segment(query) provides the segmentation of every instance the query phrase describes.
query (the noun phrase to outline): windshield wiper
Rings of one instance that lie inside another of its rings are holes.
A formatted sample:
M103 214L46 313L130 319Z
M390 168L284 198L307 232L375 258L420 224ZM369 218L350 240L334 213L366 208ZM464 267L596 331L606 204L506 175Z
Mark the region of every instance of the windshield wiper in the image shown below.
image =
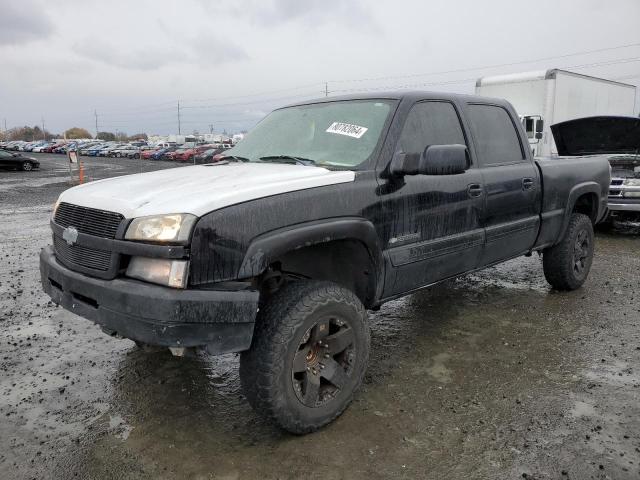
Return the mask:
M267 162L273 161L277 162L279 160L291 160L283 163L292 163L304 165L314 165L316 162L313 160L302 157L289 155L270 155L268 156L264 156L259 158L260 161Z
M232 160L240 162L248 162L251 160L245 157L233 155L227 155L225 156L221 157L217 160L219 161Z

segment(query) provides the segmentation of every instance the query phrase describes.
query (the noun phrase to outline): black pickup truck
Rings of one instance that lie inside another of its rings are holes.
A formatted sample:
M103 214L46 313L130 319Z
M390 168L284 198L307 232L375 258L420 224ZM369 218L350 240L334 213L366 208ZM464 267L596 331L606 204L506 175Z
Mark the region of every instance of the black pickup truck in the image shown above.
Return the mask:
M593 225L605 215L610 174L606 158L532 160L525 134L511 105L498 99L418 92L332 98L288 106L272 112L240 143L216 163L127 176L94 182L69 189L60 196L52 214L53 245L42 249L40 263L43 288L57 304L100 325L107 333L133 339L136 343L170 347L174 355L201 348L212 354L241 352L240 373L242 386L251 404L288 431L300 434L321 428L342 413L363 380L370 348L366 310L446 279L533 252L541 252L546 279L557 290L579 289L587 277L593 257Z

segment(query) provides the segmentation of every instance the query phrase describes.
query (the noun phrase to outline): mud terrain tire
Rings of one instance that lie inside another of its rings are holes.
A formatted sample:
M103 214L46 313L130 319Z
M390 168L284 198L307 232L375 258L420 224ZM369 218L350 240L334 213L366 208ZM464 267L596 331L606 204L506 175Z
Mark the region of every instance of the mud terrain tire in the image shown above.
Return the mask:
M568 291L577 289L585 282L592 264L594 249L594 234L592 222L587 215L577 213L573 213L564 236L559 243L543 251L543 266L545 277L549 284L556 289Z
M243 390L249 402L256 411L272 420L282 428L294 434L306 434L325 426L341 415L351 401L355 392L362 383L368 361L370 337L365 308L353 292L333 283L314 281L297 281L283 287L268 300L258 316L251 348L241 354L240 377Z

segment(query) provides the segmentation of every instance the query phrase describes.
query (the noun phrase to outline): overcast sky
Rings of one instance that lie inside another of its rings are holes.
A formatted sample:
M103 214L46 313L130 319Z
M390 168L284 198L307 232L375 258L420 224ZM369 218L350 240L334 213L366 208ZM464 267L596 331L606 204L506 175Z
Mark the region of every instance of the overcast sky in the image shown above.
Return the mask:
M40 124L43 116L48 130L58 132L75 125L95 131L95 109L101 131L163 133L177 132L177 101L181 101L182 132L234 130L248 128L274 107L300 99L322 96L327 81L329 94L377 88L411 88L471 93L478 76L560 67L640 85L640 2L636 0L540 0L520 3L512 0L383 1L335 0L138 0L134 1L60 0L0 0L0 122L6 119L7 127ZM528 61L632 44L628 47L534 62Z

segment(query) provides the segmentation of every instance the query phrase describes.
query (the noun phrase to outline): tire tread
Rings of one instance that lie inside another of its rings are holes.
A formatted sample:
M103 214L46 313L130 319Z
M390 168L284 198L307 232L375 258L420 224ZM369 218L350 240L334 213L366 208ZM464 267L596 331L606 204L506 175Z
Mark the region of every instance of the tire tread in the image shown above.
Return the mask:
M346 409L364 377L365 369L361 371L357 382L348 399L341 407L330 415L317 422L301 422L294 413L287 409L284 394L278 386L278 379L283 373L285 366L281 356L283 351L302 321L313 313L315 309L333 302L347 304L354 308L362 318L366 320L366 312L361 302L351 291L330 282L310 281L300 281L286 285L272 297L258 314L251 348L241 354L240 377L243 390L249 402L257 412L271 419L284 429L295 434L305 434L316 430L336 419ZM368 356L369 329L364 325L366 350L363 354Z

